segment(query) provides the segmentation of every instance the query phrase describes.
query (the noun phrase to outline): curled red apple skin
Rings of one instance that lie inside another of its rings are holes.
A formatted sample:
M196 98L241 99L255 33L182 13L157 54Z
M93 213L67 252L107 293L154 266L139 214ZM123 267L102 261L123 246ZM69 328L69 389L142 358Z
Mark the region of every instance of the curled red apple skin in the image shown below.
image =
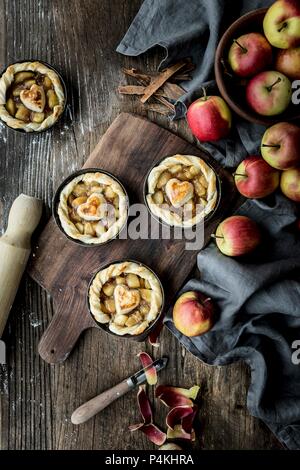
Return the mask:
M148 353L144 352L140 352L138 355L143 367L146 369L145 374L147 381L149 385L155 385L157 382L157 372L155 367L149 367L153 362L153 360Z
M161 318L156 325L153 330L149 333L148 337L148 341L151 346L157 348L160 346L159 340L159 336L162 330L164 325L163 322L163 318Z
M191 441L195 441L195 434L193 430L192 431L191 433L187 433L183 428L181 424L178 424L177 426L176 424L173 430L169 428L168 427L167 434L167 438L170 439L177 439Z
M263 198L273 193L278 188L280 179L280 172L273 168L260 156L249 156L239 164L234 174L234 178L237 189L242 195L248 198L255 198L253 199Z
M215 239L219 250L224 254L232 257L245 255L252 252L260 244L261 236L258 225L251 219L245 216L231 216L220 223L216 230L216 234L212 235Z
M182 450L182 448L176 444L171 442L165 444L158 449L161 451L178 451Z
M136 424L129 426L129 431L133 432L138 430L142 432L147 436L150 441L159 446L163 445L165 442L167 437L165 433L158 428L153 422L153 416L151 406L145 391L145 386L140 386L137 395L137 397L140 413L142 417L142 423Z
M178 406L171 409L168 414L166 420L167 427L173 430L174 430L176 424L181 424L184 418L188 416L193 414L193 406Z
M200 387L196 385L188 389L178 387L174 387L170 386L161 385L157 387L155 393L156 397L160 399L165 405L171 408L182 406L186 406L191 407L193 406L193 402L197 397Z
M202 293L197 291L190 291L181 295L176 302L173 309L173 318L174 324L178 331L185 335L185 336L192 337L201 335L209 331L213 327L214 307L212 300Z

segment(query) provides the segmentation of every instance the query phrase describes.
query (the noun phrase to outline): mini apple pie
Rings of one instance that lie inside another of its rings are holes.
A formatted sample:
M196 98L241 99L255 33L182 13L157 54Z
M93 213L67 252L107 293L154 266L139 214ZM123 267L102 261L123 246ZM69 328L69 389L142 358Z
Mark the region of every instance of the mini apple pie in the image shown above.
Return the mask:
M217 190L217 181L215 172L205 161L198 157L194 156L178 154L164 159L161 163L152 169L149 174L147 183L148 191L146 198L149 208L152 213L163 221L172 226L185 227L191 227L203 220L205 216L212 212L216 205L218 197Z
M145 331L161 312L163 300L163 295L161 286L155 274L143 265L130 261L126 261L111 265L97 273L92 282L89 291L89 303L91 312L97 322L108 325L109 330L118 335L139 335Z
M105 173L87 171L87 173L81 174L73 178L60 192L57 213L62 227L66 234L75 240L80 241L86 244L101 244L117 236L123 227L126 221L128 212L128 203L125 191L119 182L111 176Z
M39 62L23 62L10 65L3 74L0 79L0 117L10 128L21 130L28 132L40 131L51 127L57 120L63 112L65 104L65 98L64 89L58 75L54 70Z

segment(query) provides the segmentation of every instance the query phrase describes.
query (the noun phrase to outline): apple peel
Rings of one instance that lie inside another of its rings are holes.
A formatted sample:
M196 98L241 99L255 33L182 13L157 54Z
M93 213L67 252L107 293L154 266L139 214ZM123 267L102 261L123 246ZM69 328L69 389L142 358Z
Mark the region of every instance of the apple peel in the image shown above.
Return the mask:
M200 386L194 386L189 389L186 389L177 387L163 386L164 385L156 387L156 396L167 406L171 408L182 406L193 407L193 400L195 400L198 394Z
M178 406L171 409L168 414L166 420L167 427L172 430L174 430L175 426L176 425L182 422L184 418L192 414L193 412L193 407L187 406Z
M155 385L157 382L157 372L155 367L150 367L153 363L153 361L149 354L145 352L141 352L137 355L141 361L145 373L146 379L149 385Z
M132 432L139 430L145 434L151 442L159 446L163 445L167 438L167 435L158 428L153 422L153 416L151 406L145 391L145 386L140 386L137 396L138 403L143 422L129 426L129 430Z
M155 425L152 423L148 425L143 425L140 429L148 438L151 442L158 446L160 446L164 444L168 436Z
M171 442L171 443L164 444L164 445L159 448L159 450L167 450L165 451L174 450L184 450L181 447L176 444Z
M164 325L162 320L161 318L153 330L149 333L148 340L149 344L153 347L158 348L160 345L158 339Z
M174 439L195 440L195 433L193 429L193 422L199 408L195 405L192 407L186 406L182 406L176 407L171 409L167 416L166 423L168 428L167 431L167 435L168 439Z
M195 434L193 430L191 433L189 433L185 432L181 424L178 424L177 426L176 424L174 430L168 428L167 433L167 438L170 439L178 439L191 441L195 441Z

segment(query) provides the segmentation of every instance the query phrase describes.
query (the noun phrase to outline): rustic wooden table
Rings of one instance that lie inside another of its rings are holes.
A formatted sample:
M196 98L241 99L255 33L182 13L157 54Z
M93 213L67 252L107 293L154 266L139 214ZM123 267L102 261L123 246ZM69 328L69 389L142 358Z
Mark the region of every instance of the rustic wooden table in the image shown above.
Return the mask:
M139 58L126 58L115 53L115 49L139 8L142 0L4 0L0 0L0 61L1 67L18 60L29 58L42 59L57 67L66 79L73 118L67 117L55 129L40 135L21 135L0 127L1 158L0 163L0 230L5 228L9 209L14 198L21 192L42 198L45 202L45 221L49 215L53 192L62 179L81 166L101 136L121 110L146 116L191 141L192 139L183 122L173 123L152 113L146 114L138 99L118 96L116 89L123 80L121 66L132 66L153 71L161 58L158 50ZM109 338L95 329L86 332L69 359L64 364L51 366L42 361L37 354L37 344L52 315L51 298L25 274L4 337L8 351L8 374L1 381L0 449L149 449L154 448L141 433L130 434L126 426L139 421L134 393L128 394L85 425L74 427L70 421L70 414L80 403L118 382L139 366L135 354L146 346L139 344L120 344L118 357L102 356L102 342ZM170 365L161 375L161 381L170 385L189 386L199 384L201 388L200 430L196 444L196 448L215 449L276 449L280 445L263 423L249 416L246 407L246 395L249 382L248 369L241 363L222 368L205 366L184 350L168 331L163 331L160 350L152 352L155 356L166 354L170 357ZM156 420L158 424L164 425L165 409L155 403Z

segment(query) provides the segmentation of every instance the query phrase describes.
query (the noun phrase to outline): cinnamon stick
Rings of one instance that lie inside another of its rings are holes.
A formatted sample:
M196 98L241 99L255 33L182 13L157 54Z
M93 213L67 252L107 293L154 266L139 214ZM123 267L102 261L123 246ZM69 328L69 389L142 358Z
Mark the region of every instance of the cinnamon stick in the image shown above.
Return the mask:
M118 87L118 91L120 94L135 95L143 95L145 91L145 87L144 86L136 85L122 85Z
M152 79L150 83L146 88L145 92L141 100L142 103L146 103L151 96L173 75L178 71L183 68L186 64L186 60L183 60L172 66L167 68L165 71L160 73L156 78Z
M124 74L135 78L141 85L146 86L150 83L151 77L148 75L138 73L135 69L131 68L133 69L123 69ZM174 107L167 99L162 96L154 95L154 99L159 102L165 106L172 112L174 112Z

